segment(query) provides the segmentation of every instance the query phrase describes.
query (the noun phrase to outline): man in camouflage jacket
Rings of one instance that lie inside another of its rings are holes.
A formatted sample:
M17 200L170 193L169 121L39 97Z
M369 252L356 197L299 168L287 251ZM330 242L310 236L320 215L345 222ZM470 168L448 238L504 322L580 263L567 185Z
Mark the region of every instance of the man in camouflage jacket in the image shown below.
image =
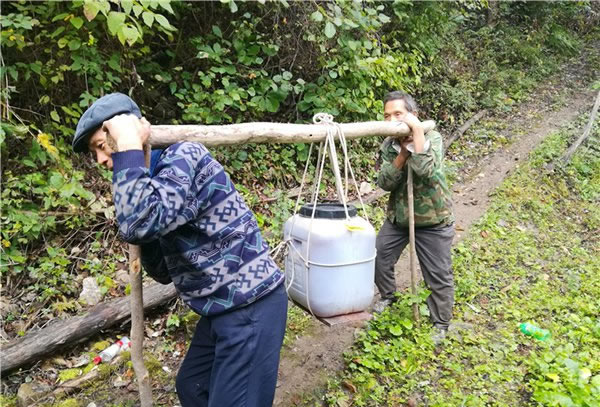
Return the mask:
M413 135L401 141L394 138L387 138L382 144L380 150L381 165L377 181L378 186L390 193L386 220L378 234L376 243L377 251L375 281L381 295L381 300L374 308L378 312L393 301L396 289L394 267L399 257L409 241L409 226L407 180L407 167L411 168L413 173L414 208L415 212L415 241L417 254L425 282L431 292L427 300L431 320L437 331L437 339L443 338L451 320L454 297L454 287L450 251L454 233L454 223L451 198L443 167L443 147L441 135L434 130L424 134L422 125L416 117L417 107L413 97L403 92L395 91L387 94L384 99L384 120L389 121L404 121L410 128Z

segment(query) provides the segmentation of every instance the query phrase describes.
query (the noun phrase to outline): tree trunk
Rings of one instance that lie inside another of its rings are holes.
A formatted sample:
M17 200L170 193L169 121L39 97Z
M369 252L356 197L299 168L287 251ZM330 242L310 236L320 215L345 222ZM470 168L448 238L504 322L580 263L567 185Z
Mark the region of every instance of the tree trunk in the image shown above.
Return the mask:
M257 122L227 125L153 125L149 142L153 147L164 147L182 141L190 141L199 142L208 147L224 145L232 145L250 143L306 143L317 142L325 140L328 128L323 124L301 124ZM404 122L391 122L375 121L373 122L347 123L339 124L347 140L351 139L372 136L391 136L402 137L410 134L410 130ZM435 122L431 120L423 121L425 133L435 128Z
M127 296L96 305L85 314L65 320L59 320L38 331L29 333L24 337L11 341L0 349L0 373L5 373L30 363L36 362L44 357L57 351L64 347L86 339L95 334L130 317L130 298ZM151 309L176 297L177 293L173 285L164 285L156 283L144 287L144 309Z

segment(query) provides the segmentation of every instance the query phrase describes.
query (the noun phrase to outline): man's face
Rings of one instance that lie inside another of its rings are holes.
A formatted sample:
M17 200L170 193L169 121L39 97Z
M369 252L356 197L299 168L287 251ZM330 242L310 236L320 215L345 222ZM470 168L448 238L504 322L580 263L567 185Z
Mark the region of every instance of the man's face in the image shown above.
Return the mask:
M405 115L409 113L409 112L406 108L404 100L399 99L395 99L387 102L384 106L384 120L393 122L402 121ZM402 139L402 143L405 145L413 141L412 133L411 135Z
M384 107L384 121L402 121L402 119L408 112L405 105L404 101L400 99L394 99L396 100L391 100L386 103Z
M97 162L101 165L110 170L112 170L113 166L112 158L111 157L112 151L107 142L107 135L105 131L101 127L93 133L90 137L88 141L88 149L95 154Z

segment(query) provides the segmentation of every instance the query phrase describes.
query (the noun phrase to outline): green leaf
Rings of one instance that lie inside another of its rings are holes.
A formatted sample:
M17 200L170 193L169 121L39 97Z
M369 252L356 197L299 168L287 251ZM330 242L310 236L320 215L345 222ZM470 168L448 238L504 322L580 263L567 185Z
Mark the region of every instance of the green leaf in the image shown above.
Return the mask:
M389 330L392 335L399 336L402 334L402 328L399 326L393 326L389 328Z
M31 63L30 62L29 67L31 70L39 75L41 75L41 67L42 67L41 63L37 62L33 63Z
M122 7L124 12L129 15L131 12L133 5L133 1L131 0L120 0L120 3Z
M144 11L143 7L137 4L136 3L133 7L133 11L135 16L138 17Z
M171 6L171 0L158 0L159 5L164 9L171 13L171 14L175 14L174 11Z
M70 18L70 23L77 29L81 28L81 27L83 24L83 19L79 17L75 17L71 19Z
M65 38L63 37L58 40L57 45L60 47L58 48L63 48L67 45L69 41Z
M65 106L61 106L61 109L66 113L75 118L79 118L80 116L81 115L77 113L69 108Z
M311 14L311 19L316 22L320 22L323 20L323 16L321 12L317 10Z
M270 92L266 97L265 101L266 103L266 110L273 113L278 111L280 105L280 101L275 92Z
M236 3L233 0L229 2L229 6L231 13L236 13L238 11L238 7Z
M127 42L130 45L134 44L140 36L139 32L136 28L132 26L127 25L122 27L122 31L121 31Z
M65 31L65 27L63 26L59 27L49 36L52 38L54 38L59 35L63 32Z
M62 13L57 15L52 18L52 22L56 22L56 21L65 19L69 14L67 13Z
M54 121L59 122L60 122L60 117L56 111L57 110L53 110L50 114L51 117Z
M107 63L110 68L118 72L121 72L120 60L120 56L119 55L115 53L108 59Z
M111 11L108 15L107 20L109 31L112 35L116 35L119 31L119 30L125 22L126 16L124 13Z
M218 26L214 25L212 27L212 31L217 37L222 38L222 32L220 28Z
M94 0L86 0L84 4L83 11L84 15L87 19L88 21L92 21L97 15L100 10L100 3Z
M74 39L70 41L69 41L68 45L70 50L73 51L78 49L81 47L81 43L79 39Z
M145 24L149 27L151 27L154 21L154 13L145 11L142 13L142 17Z
M50 178L49 181L49 185L52 187L56 188L57 190L61 188L64 184L64 179L62 175L58 173L53 173Z
M169 22L163 15L157 14L155 15L155 19L162 27L170 30L173 29Z
M334 37L336 33L336 29L334 25L330 22L327 22L325 28L325 36L330 39Z
M409 330L413 328L413 324L410 320L406 319L402 319L400 322L402 326Z
M391 20L387 15L383 14L379 14L379 16L378 17L382 24L383 22L384 24L390 22Z
M179 327L180 325L180 320L177 314L171 314L168 318L166 324L167 327L176 326L174 327Z

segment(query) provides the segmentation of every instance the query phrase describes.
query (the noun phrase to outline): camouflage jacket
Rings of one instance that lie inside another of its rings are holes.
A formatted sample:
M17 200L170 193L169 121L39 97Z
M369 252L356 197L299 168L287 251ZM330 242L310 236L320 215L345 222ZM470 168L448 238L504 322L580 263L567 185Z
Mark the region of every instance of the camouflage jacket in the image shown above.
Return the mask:
M399 144L396 139L386 138L380 148L381 167L378 174L377 185L383 189L391 192L388 204L387 217L389 221L401 227L408 227L409 223L408 216L407 165L413 169L413 182L415 221L415 227L421 227L442 224L448 225L454 222L452 210L451 194L446 179L443 166L443 146L441 134L435 131L430 131L425 135L426 143L426 151L419 154L413 153L407 160L404 168L398 169L392 164L399 151Z

